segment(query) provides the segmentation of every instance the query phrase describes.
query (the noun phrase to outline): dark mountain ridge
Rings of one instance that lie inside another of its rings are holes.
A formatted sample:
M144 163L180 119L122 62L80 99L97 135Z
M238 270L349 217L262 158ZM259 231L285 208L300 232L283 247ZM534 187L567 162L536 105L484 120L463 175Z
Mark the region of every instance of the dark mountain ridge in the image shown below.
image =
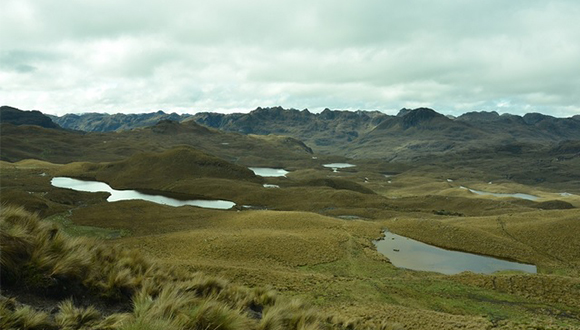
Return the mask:
M114 114L101 113L69 114L60 117L58 116L48 115L51 119L62 127L68 129L97 132L118 131L127 130L140 127L152 126L163 120L182 121L192 115L187 114L167 113L160 110L156 112L135 114L124 114L120 113Z
M85 132L62 129L53 123L56 128L47 128L37 125L35 121L27 122L22 126L3 119L0 127L0 160L14 162L25 159L38 159L56 163L66 163L78 161L100 162L121 160L139 152L160 152L178 146L190 146L234 163L239 163L257 166L277 165L279 161L286 160L291 163L295 159L311 159L311 149L299 140L285 136L274 136L244 135L237 133L225 132L200 125L193 121L179 123L171 120L163 120L152 126L117 132ZM26 111L16 110L22 117L26 117Z
M193 115L187 114L166 113L162 111L138 114L120 114L88 113L79 115L69 114L60 117L48 115L55 123L64 128L85 131L119 131L156 125L159 121L168 120L179 122L193 120L202 125L232 132L263 135L273 134L286 135L302 140L309 145L322 147L340 143L347 143L374 130L385 130L398 124L404 131L413 128L432 130L466 127L455 123L464 123L492 133L500 132L516 138L532 138L537 136L554 141L578 138L580 126L580 115L568 118L559 118L538 113L529 113L523 116L507 114L500 114L495 111L468 112L456 118L451 118L428 108L408 109L402 108L396 116L387 115L378 111L355 111L326 109L320 113L312 113L308 110L286 109L279 107L263 108L259 107L248 113L239 113L227 114L208 112L197 113ZM39 126L47 127L45 122ZM399 122L396 118L403 119ZM15 108L3 107L15 110Z
M193 119L181 122L163 120L152 126L117 132L85 132L41 127L36 125L18 125L2 120L0 132L0 160L12 162L31 158L49 161L54 163L119 161L140 152L159 153L178 146L190 146L238 165L277 167L291 169L318 166L331 158L342 161L338 156L376 162L381 166L440 166L452 168L458 166L475 172L482 171L494 179L501 178L528 184L554 184L576 191L580 158L580 122L576 119L534 115L525 117L509 115L482 114L494 120L477 120L478 114L471 114L471 119L452 119L426 108L405 111L399 116L390 116L378 113L326 110L318 114L295 110L261 109L251 114L222 115L205 114L231 129L242 127L257 127L248 134L228 132L199 124ZM285 129L285 135L274 135L269 132ZM303 141L311 141L316 154Z
M193 115L168 115L163 112L147 114L121 115L106 115L100 114L102 118L122 118L133 121L134 126L143 125L148 122L153 124L151 131L156 133L171 134L194 130L201 135L206 127L247 135L283 135L294 139L292 145L306 151L313 150L318 153L358 158L372 158L410 160L419 157L427 157L431 154L442 154L482 149L516 153L540 147L545 148L552 147L565 140L580 140L580 121L577 116L570 118L558 118L533 112L522 116L492 112L470 112L455 118L450 118L429 108L403 109L395 116L387 115L377 111L343 111L326 109L320 113L312 113L307 110L285 109L281 107L271 108L258 108L248 113L223 114L206 112ZM160 119L169 116L179 116L182 125L169 119ZM81 116L66 115L69 121ZM193 122L204 126L192 125Z
M352 141L360 135L371 130L378 124L389 116L377 111L343 111L326 109L320 113L312 113L307 110L285 109L281 107L265 108L260 107L248 113L225 114L211 113L197 113L190 118L200 124L223 130L245 134L256 134L265 135L269 134L288 135L303 141L308 145L322 149L326 146L331 145L345 144Z
M58 129L62 128L58 124L54 122L47 116L37 110L25 111L15 108L7 106L2 106L0 109L0 123L9 123L17 126L24 125L34 125L46 128Z
M352 157L365 158L410 159L417 156L424 157L430 153L443 153L485 148L517 151L532 145L546 146L566 140L580 140L580 121L574 118L560 118L534 113L522 116L492 112L470 112L456 118L450 118L429 108L403 109L394 117L377 111L341 111L325 109L322 113L314 114L306 110L284 109L280 107L273 108L259 108L247 114L232 114L198 113L189 119L204 125L227 131L238 132L244 134L277 134L288 135L303 141L317 152Z

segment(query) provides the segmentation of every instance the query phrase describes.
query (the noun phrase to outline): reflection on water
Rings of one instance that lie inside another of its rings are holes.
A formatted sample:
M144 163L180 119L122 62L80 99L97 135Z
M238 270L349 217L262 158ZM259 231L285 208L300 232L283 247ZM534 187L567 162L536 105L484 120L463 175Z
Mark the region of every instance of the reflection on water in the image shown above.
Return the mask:
M357 165L346 163L332 163L328 164L323 164L323 166L328 168L332 168L333 172L338 172L338 169L345 168L354 167Z
M67 177L56 177L51 180L51 184L56 187L63 188L67 188L79 191L90 192L106 192L111 194L107 199L107 201L112 202L126 200L143 200L176 207L187 205L205 208L220 209L229 209L235 205L234 202L223 200L179 200L163 196L146 194L133 190L117 190L112 188L106 183L95 181L87 181L69 178Z
M494 193L476 190L461 186L460 188L462 189L466 189L473 193L480 195L489 195L497 197L511 197L529 200L538 200L540 197L532 195L521 193L516 193L512 194L506 193Z
M530 273L536 273L537 269L535 265L522 264L480 255L463 252L447 250L430 245L385 231L385 238L374 242L378 251L384 255L397 267L423 271L432 271L447 274L456 274L465 271L488 274L498 271L507 270L517 270Z
M288 174L289 172L283 169L270 168L264 167L247 167L251 170L257 175L264 177L281 177L286 176L287 172Z
M346 163L331 163L330 164L326 164L322 165L325 167L332 168L345 168L354 167L357 165Z

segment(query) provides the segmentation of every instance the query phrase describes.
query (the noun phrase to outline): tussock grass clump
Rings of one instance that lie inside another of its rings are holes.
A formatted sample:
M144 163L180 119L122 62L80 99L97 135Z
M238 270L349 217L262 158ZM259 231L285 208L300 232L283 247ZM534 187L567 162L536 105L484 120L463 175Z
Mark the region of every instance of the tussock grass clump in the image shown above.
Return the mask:
M15 299L7 299L0 296L0 328L3 329L39 330L44 329L49 330L58 328L56 326L52 321L50 317L47 313L35 310L29 306L23 306L18 304Z
M68 296L82 296L90 294L118 301L128 300L140 285L144 277L150 270L151 264L138 253L113 247L101 246L97 242L84 238L72 238L63 233L55 224L40 221L36 216L21 209L3 205L0 220L0 247L2 251L0 262L3 286L12 287L22 287L56 298Z
M296 329L319 329L321 321L316 312L298 300L293 300L283 303L279 303L269 307L264 310L264 314L259 325L260 330Z
M74 306L72 300L65 300L59 304L60 311L55 318L56 322L61 329L95 329L101 318L101 313L91 306L84 308L79 308Z
M72 329L131 330L141 329L160 330L183 330L187 329L208 330L230 330L253 329L258 330L369 329L369 325L357 321L347 324L327 317L297 299L287 300L268 287L250 288L234 285L223 279L173 268L163 268L154 264L137 251L101 244L95 240L68 237L54 223L40 221L36 215L26 212L22 208L3 205L0 212L0 271L3 293L17 298L6 298L0 295L0 329ZM16 299L21 296L27 296L27 305L20 304ZM31 295L39 298L30 300ZM50 314L42 310L51 310Z

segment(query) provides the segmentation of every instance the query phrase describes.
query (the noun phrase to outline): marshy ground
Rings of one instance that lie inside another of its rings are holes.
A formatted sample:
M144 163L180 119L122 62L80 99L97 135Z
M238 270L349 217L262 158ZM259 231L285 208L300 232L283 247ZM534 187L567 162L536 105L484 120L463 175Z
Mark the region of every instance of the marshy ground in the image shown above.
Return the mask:
M223 277L236 284L250 286L270 286L286 296L298 297L326 312L365 319L385 319L409 329L578 328L580 324L580 204L579 190L564 196L557 189L518 184L507 180L494 180L491 185L485 177L430 168L380 169L371 162L337 172L321 167L294 167L288 177L257 179L235 167L237 177L187 176L175 182L170 173L161 173L132 187L196 197L228 199L255 209L213 210L187 206L177 208L139 201L106 202L107 194L79 192L51 187L50 180L53 176L80 176L105 179L111 186L130 188L125 176L116 176L108 164L77 164L61 165L29 160L16 163L1 162L1 202L21 205L48 220L60 223L69 234L104 238L106 244L138 249L160 264ZM538 265L538 274L507 272L489 275L466 273L450 275L398 269L376 251L372 241L380 238L385 227L398 234L442 247ZM533 194L541 198L536 202L476 195L459 186L492 192ZM281 188L263 188L262 183L276 184Z

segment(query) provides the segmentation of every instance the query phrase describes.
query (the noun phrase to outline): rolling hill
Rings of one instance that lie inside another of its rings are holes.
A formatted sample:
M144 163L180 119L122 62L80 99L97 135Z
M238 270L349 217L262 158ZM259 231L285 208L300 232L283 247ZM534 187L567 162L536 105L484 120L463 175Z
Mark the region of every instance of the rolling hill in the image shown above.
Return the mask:
M0 160L13 162L30 158L59 163L67 163L75 161L93 161L97 162L121 160L136 153L145 151L160 152L173 147L183 145L191 146L232 162L256 166L267 164L274 166L284 160L293 161L311 160L311 149L300 141L290 137L247 135L225 132L202 126L192 121L181 123L169 120L162 120L153 126L119 132L87 132L41 127L32 122L27 125L16 125L2 119L0 139L2 145ZM27 112L18 110L21 114Z

